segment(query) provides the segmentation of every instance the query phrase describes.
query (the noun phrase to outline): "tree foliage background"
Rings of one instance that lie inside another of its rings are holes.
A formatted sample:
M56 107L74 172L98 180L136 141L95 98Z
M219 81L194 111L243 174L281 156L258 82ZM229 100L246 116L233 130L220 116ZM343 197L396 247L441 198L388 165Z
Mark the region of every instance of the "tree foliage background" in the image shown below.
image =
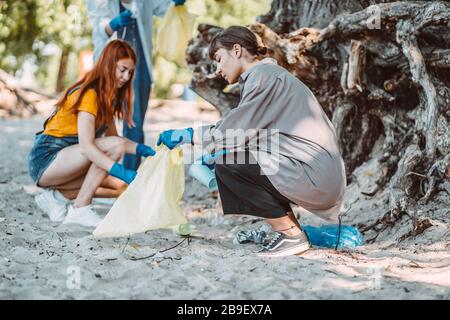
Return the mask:
M85 0L0 0L0 68L12 74L20 76L24 62L29 59L36 67L37 86L51 93L61 91L77 78L77 58L80 50L92 50L91 33L91 26L89 22ZM270 7L270 0L188 0L186 4L190 11L198 15L196 23L206 23L227 26L235 24L245 25L254 22L257 16L266 12ZM166 60L154 51L154 81L153 94L158 97L170 97L170 88L173 83L180 83L187 84L192 74L188 68L182 68ZM159 20L155 18L154 40L156 36Z
M66 78L68 69L69 57L74 58L80 50L91 48L90 38L91 30L84 0L26 0L22 1L14 0L1 1L0 18L0 67L11 73L17 73L22 67L24 62L29 58L37 67L37 78L41 82L37 85L52 90L49 79L55 78L59 90L68 84L68 80L74 80L77 75L73 72L69 73L70 78ZM59 50L49 51L49 45L56 46ZM52 57L51 53L59 52L60 57ZM52 62L57 64L52 70Z

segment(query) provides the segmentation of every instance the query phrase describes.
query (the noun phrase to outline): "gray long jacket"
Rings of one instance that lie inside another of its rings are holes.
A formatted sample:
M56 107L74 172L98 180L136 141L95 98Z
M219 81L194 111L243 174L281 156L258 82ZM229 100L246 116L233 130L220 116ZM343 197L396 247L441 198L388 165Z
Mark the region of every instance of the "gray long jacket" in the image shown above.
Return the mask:
M334 128L315 97L308 87L283 68L274 63L274 59L264 59L241 75L239 81L241 96L239 105L215 125L204 126L194 131L194 141L201 141L204 148L210 152L215 149L226 149L230 151L240 151L246 145L249 150L276 189L295 204L312 213L330 222L336 222L341 209L342 200L346 184L344 163L338 149L338 145ZM241 129L241 134L229 129ZM243 139L242 131L246 132Z

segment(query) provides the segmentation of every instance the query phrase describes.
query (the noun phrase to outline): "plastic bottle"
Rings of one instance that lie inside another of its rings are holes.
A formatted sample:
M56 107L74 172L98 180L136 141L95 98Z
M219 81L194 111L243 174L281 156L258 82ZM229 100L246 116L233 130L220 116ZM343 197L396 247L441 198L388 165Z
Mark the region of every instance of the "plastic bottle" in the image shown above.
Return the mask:
M339 229L339 225L335 224L331 225L325 225L316 227L307 225L301 227L306 233L309 239L310 243L314 246L331 248L335 248L338 240ZM362 235L357 228L347 225L341 225L339 244L338 248L354 248L363 244L364 240Z
M172 229L173 232L179 235L186 236L190 234L191 232L191 228L189 224L190 223L184 223L186 224L182 224L174 226Z
M266 232L265 231L255 230L242 230L237 233L233 241L234 244L240 244L252 242L258 244L263 244L264 240L267 236Z
M195 163L190 166L189 171L189 175L198 180L199 181L211 191L217 191L218 187L217 182L214 171L209 168L207 166L200 163Z

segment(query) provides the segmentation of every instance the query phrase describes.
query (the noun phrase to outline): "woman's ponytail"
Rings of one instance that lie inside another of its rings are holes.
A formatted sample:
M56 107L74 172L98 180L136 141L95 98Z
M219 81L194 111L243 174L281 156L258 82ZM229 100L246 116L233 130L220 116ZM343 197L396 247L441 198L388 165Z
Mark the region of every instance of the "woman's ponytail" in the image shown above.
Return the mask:
M267 48L259 45L256 35L252 31L245 27L239 26L232 26L218 33L212 40L209 46L208 51L209 57L214 61L214 56L216 52L219 48L224 48L228 50L232 49L234 44L238 44L247 49L251 55L255 55L262 56L267 54Z
M257 49L257 53L258 55L262 55L262 56L266 55L268 51L267 47L258 47Z

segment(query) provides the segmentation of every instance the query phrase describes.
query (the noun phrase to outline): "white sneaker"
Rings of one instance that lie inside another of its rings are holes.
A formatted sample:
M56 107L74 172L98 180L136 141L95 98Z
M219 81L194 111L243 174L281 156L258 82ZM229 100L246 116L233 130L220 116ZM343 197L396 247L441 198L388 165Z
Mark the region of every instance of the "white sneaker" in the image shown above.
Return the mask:
M35 197L35 201L38 206L44 213L48 214L50 220L55 221L63 221L66 213L67 213L67 206L71 200L66 199L59 191L51 189L44 189L44 191Z
M66 218L62 224L77 224L82 225L88 227L96 227L102 220L93 209L91 205L87 205L79 208L74 208L73 206L69 206L68 213Z

